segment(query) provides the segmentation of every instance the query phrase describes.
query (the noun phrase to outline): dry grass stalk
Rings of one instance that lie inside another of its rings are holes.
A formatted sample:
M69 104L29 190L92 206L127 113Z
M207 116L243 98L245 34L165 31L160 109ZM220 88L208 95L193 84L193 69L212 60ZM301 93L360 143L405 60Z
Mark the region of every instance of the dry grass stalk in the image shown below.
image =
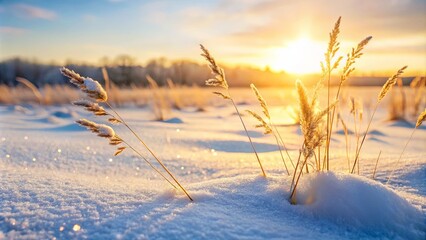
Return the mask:
M405 120L406 106L406 96L403 87L402 77L397 79L398 90L399 90L398 94L394 91L390 91L390 102L388 105L389 120Z
M402 74L407 67L408 66L405 66L403 67L396 72L398 73L395 74L386 81L381 90L378 96L378 102L380 102L386 95L396 83L401 74Z
M254 84L251 84L250 86L253 92L254 92L261 107L264 115L267 119L268 123L259 115L249 110L247 110L252 116L260 122L260 124L255 126L258 127L263 127L265 130L265 134L272 133L276 141L284 165L288 175L289 174L290 174L282 152L280 140L286 153L290 161L294 168L294 165L283 140L282 139L277 128L273 123L269 112L268 106L265 100L262 96L259 91Z
M102 74L105 84L105 89L108 94L109 102L116 104L117 104L118 98L116 89L112 86L114 85L111 80L108 73L107 69L104 67L102 67L101 70Z
M375 166L372 177L373 181L375 178L375 176L378 164L381 154L382 151L380 150L379 154L377 158Z
M172 107L178 110L184 109L183 108L184 106L181 100L179 92L175 90L177 90L177 88L172 79L168 78L167 80L167 84L169 88L169 96Z
M230 100L242 124L258 162L263 176L266 177L266 174L264 170L261 162L250 136L248 133L247 128L235 103L231 95L229 90L229 86L225 77L224 70L217 65L215 60L210 53L204 46L200 44L200 47L202 52L201 54L209 64L209 67L214 77L213 79L209 79L206 81L206 85L209 86L217 87L225 89L226 93L218 92L212 92L226 100Z
M424 111L419 115L414 128L410 136L404 146L403 150L400 155L397 161L394 166L393 170L392 170L386 183L387 184L388 184L392 177L394 173L394 172L398 166L399 163L407 147L413 136L416 129L425 121L426 117L426 109L424 109Z
M257 120L261 123L257 125L254 126L257 128L262 128L264 129L264 133L265 135L270 134L272 133L272 129L268 123L266 123L266 122L261 116L254 112L250 110L246 110L246 112L247 112Z
M350 147L349 144L349 140L348 140L349 138L348 129L346 124L343 119L343 118L340 117L341 124L342 124L345 136L346 153L347 160L348 166L348 170L350 173L350 164L349 147Z
M156 82L151 76L147 75L146 77L148 81L150 87L152 91L152 104L153 102L152 108L155 116L155 120L160 121L164 121L166 118L167 112L169 112L170 108L166 101L164 96L161 90Z
M327 76L327 107L330 107L330 88L331 72L337 68L342 58L341 56L334 60L336 54L340 47L340 43L337 40L338 36L340 32L340 27L341 17L339 17L335 24L335 25L331 33L329 33L329 42L327 50L328 51L324 54L325 58L325 64L321 61L321 65L323 72L323 76ZM327 134L326 132L327 143L325 151L326 165L328 171L329 169L329 147L328 140L330 137L331 132L330 129L330 116L327 112L327 123L326 121Z
M363 54L364 47L367 45L372 38L371 36L366 37L366 38L359 42L356 48L352 48L351 52L347 54L345 64L342 70L342 73L340 77L340 80L335 99L336 101L339 100L342 85L343 85L345 81L349 78L351 74L355 69L354 65L356 60L360 58ZM335 108L333 108L333 110L331 114L331 119L330 124L327 131L328 131L326 144L327 162L327 167L329 168L328 163L329 165L329 153L330 143L335 113Z
M362 139L359 147L356 152L356 155L353 167L351 171L352 174L358 161L360 152L364 143L366 136L367 135L372 121L377 110L378 106L381 101L391 89L393 85L395 85L398 79L407 67L408 66L405 66L398 70L396 74L395 74L386 81L381 90L378 96L377 101L370 119L365 132Z
M74 102L75 105L82 106L88 111L93 113L96 115L109 115L110 117L108 120L112 123L123 124L140 142L150 153L167 173L186 195L192 202L193 200L187 192L174 176L162 162L146 144L136 133L107 101L108 97L106 92L98 82L89 78L84 78L75 72L63 67L61 70L62 74L69 78L71 82L76 85L92 99L98 102L104 102L113 112L113 114L106 112L104 108L100 107L97 103L93 103L89 101L82 101L82 100ZM117 136L111 127L104 125L100 125L83 119L78 121L79 124L84 126L93 132L98 134L98 136L110 138L110 145L115 146L124 143L137 154L153 169L158 173L172 186L175 188L177 187L154 166L137 150L132 146ZM118 155L126 149L122 147L118 147L114 155Z
M350 106L350 112L353 116L354 126L354 131L356 143L355 151L357 151L359 144L360 137L359 130L361 127L361 125L363 117L363 105L360 99L356 99L352 97L351 97L349 102ZM358 161L357 166L357 172L359 175L360 161ZM349 168L349 172L351 172L350 166ZM357 124L358 120L359 122L358 126Z
M25 78L17 77L16 80L24 85L29 88L37 99L39 103L39 104L43 104L45 101L43 96L37 88L36 86L26 79Z
M86 111L92 112L97 116L103 116L108 115L104 108L98 105L100 104L96 103L86 100L82 99L77 101L72 102L73 105L80 106L84 107Z
M422 77L418 76L419 77L414 78L410 84L410 88L414 89L414 95L413 114L415 116L419 113L422 100L424 96L423 92L425 91L426 87L426 77Z

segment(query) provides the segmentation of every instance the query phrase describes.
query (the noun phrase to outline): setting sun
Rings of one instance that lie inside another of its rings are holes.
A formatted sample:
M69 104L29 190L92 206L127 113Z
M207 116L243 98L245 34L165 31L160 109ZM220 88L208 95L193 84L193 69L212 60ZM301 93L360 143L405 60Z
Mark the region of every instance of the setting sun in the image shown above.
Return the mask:
M283 70L290 73L299 74L315 73L321 71L320 65L320 61L323 60L323 55L325 47L320 44L320 43L313 41L308 38L301 38L286 44L283 48L274 49L272 53L272 62L270 63L270 67L275 70Z

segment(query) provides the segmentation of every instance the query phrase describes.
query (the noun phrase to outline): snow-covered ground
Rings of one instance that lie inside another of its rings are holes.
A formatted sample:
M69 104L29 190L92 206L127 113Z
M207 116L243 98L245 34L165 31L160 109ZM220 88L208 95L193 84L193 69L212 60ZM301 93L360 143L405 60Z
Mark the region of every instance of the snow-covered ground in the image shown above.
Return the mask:
M166 122L151 121L152 116L148 108L127 107L118 109L121 114L159 156L187 189L195 201L191 202L180 192L173 189L132 152L127 149L120 156L112 157L115 151L105 139L97 137L73 122L80 118L95 119L79 108L71 106L0 106L0 239L235 239L361 239L376 238L425 239L426 183L426 131L424 126L417 130L389 185L384 185L414 125L404 122L385 122L386 109L379 109L361 155L360 176L348 176L344 136L339 126L333 136L330 166L335 173L310 174L302 177L298 198L301 205L291 205L288 200L291 177L286 175L283 164L273 138L251 127L256 123L249 118L245 118L268 177L261 177L259 167L240 123L231 106L208 107L206 113L187 110L173 112L173 120ZM293 159L297 157L302 138L298 125L288 125L282 108L278 106L270 109ZM136 139L123 127L119 126L115 129L119 135L141 150ZM380 150L382 151L375 180L371 180L375 162ZM242 109L258 107L250 104L238 106ZM352 125L348 117L348 127ZM99 116L96 121L103 122Z

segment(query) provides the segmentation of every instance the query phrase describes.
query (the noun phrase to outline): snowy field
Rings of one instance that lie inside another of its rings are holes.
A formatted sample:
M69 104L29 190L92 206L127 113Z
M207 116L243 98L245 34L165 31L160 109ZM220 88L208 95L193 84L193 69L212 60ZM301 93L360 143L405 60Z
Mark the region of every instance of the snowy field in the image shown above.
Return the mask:
M127 149L119 156L113 157L114 150L105 139L99 138L73 122L80 118L95 119L80 108L72 106L4 106L0 107L0 239L375 239L425 239L426 183L426 129L423 125L416 131L390 183L384 185L413 127L414 123L386 121L386 108L379 108L361 155L360 175L348 175L344 135L340 126L336 129L332 139L330 167L336 173L303 175L298 197L302 205L291 205L288 200L291 177L286 174L274 139L253 128L255 121L248 117L244 117L268 177L261 177L258 164L239 121L230 105L210 107L204 113L188 109L172 112L172 120L164 122L153 121L149 108L123 107L118 109L121 114L159 156L187 189L194 199L192 203L179 191L175 191L132 152ZM282 117L285 113L281 106L273 106L271 111L293 159L297 158L299 149L303 140L298 126L290 124ZM119 135L141 150L136 139L123 127L119 126L115 128ZM373 171L380 149L382 153L377 168L376 179L372 180ZM258 109L257 104L239 104L240 109ZM348 127L353 130L351 120L347 118ZM103 122L99 116L96 121Z

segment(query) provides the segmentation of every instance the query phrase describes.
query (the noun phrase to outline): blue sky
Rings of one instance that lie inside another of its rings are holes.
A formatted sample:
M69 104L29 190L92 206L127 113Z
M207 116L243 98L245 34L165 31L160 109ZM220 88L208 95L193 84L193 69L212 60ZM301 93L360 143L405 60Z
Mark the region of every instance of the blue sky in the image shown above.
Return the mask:
M69 59L91 63L98 63L101 57L106 56L112 59L120 54L129 54L142 63L152 58L165 57L172 59L188 59L200 61L198 43L204 43L222 63L233 65L239 64L252 65L258 67L272 66L273 69L291 71L289 61L300 58L301 65L308 58L316 64L322 57L321 51L325 50L329 32L338 16L342 16L341 38L343 54L366 36L372 35L373 39L359 65L359 74L392 71L407 63L414 74L426 74L426 0L349 0L343 1L321 0L271 0L267 1L249 0L172 1L100 0L83 1L33 0L11 1L0 1L0 60L18 56L48 62L53 60L62 63ZM312 50L308 52L290 48L300 46L299 42L308 42Z

